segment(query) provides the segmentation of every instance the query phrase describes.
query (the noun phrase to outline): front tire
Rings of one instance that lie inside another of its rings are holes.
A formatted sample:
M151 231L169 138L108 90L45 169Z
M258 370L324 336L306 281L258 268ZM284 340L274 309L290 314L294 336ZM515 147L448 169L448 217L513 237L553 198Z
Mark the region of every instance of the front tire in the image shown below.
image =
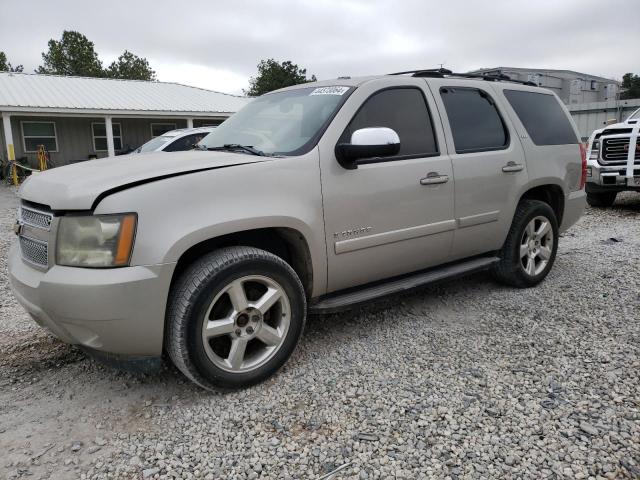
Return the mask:
M249 386L263 381L280 369L292 354L301 336L306 318L306 300L301 282L291 267L280 258L266 251L250 247L227 247L206 255L195 262L184 271L171 289L167 315L166 349L177 368L198 385L211 390L232 390Z
M493 270L494 277L502 283L520 288L532 287L540 283L547 275L551 269L555 260L558 244L558 225L556 216L553 210L549 205L542 201L525 199L519 203L509 232L503 248L499 252L500 261Z
M601 208L611 207L614 203L618 192L600 192L599 193L587 192L587 202L590 206L595 207L603 207Z

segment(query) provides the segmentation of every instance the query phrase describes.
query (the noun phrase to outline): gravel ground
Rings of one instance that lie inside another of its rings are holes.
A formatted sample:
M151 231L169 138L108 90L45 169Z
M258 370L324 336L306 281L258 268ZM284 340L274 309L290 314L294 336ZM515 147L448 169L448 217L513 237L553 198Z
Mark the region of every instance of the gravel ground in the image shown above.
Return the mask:
M60 343L33 323L9 293L6 275L6 252L14 237L10 232L16 201L12 190L2 186L0 193L0 478L53 478L357 479L474 478L640 478L640 195L623 194L612 209L590 210L561 240L557 263L547 280L535 289L515 290L495 285L484 274L414 293L349 313L311 318L299 349L282 372L264 384L234 394L209 394L192 385L168 364L157 375L135 376L105 368L71 347Z

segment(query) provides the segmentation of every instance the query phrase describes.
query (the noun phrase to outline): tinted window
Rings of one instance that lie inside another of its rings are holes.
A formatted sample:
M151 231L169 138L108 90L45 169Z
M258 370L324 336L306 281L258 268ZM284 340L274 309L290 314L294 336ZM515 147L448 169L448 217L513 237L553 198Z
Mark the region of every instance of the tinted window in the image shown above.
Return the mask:
M349 143L353 132L358 129L370 127L387 127L393 129L399 136L401 146L399 156L406 155L433 154L438 152L430 115L422 92L414 88L384 90L375 94L367 100L353 118L340 139L339 143Z
M462 87L447 87L440 90L441 96L446 110L453 136L456 152L463 153L501 149L505 148L508 143L508 133L492 98L484 91L477 89Z
M537 145L557 145L578 143L577 137L563 109L554 95L524 91L510 90L504 90L504 94L523 124L533 142Z
M163 151L167 152L180 151L184 151L193 149L195 145L208 134L203 132L201 133L187 135L172 142L172 143L165 147Z

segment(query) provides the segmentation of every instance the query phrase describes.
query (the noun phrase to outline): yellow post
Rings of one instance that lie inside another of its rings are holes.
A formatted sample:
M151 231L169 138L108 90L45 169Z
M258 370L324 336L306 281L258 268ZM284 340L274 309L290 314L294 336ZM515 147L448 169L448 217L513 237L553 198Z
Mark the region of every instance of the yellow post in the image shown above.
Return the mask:
M45 171L47 168L47 153L45 149L44 145L40 145L38 149L38 153L39 165L40 171Z
M44 152L44 145L40 145L38 146L37 155L39 163L39 170L41 171L43 170Z
M17 167L15 161L15 157L14 148L13 144L8 144L9 161L12 162L12 178L14 186L18 186L18 182Z

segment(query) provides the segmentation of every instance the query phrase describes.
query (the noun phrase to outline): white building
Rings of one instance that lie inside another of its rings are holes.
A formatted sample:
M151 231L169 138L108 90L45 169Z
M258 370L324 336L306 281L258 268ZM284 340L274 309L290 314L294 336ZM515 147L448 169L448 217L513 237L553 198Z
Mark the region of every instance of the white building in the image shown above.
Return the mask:
M58 166L97 157L109 156L138 147L153 137L177 128L218 125L248 102L248 98L172 83L58 76L49 75L0 72L0 110L3 126L0 136L1 157L26 158L31 165L36 165L36 153L39 145L44 145L54 166Z
M469 73L488 75L506 75L515 80L528 81L549 89L555 92L565 104L569 105L588 103L613 101L617 98L620 88L620 83L615 80L602 77L569 70L540 69L508 67L497 67L475 70Z

